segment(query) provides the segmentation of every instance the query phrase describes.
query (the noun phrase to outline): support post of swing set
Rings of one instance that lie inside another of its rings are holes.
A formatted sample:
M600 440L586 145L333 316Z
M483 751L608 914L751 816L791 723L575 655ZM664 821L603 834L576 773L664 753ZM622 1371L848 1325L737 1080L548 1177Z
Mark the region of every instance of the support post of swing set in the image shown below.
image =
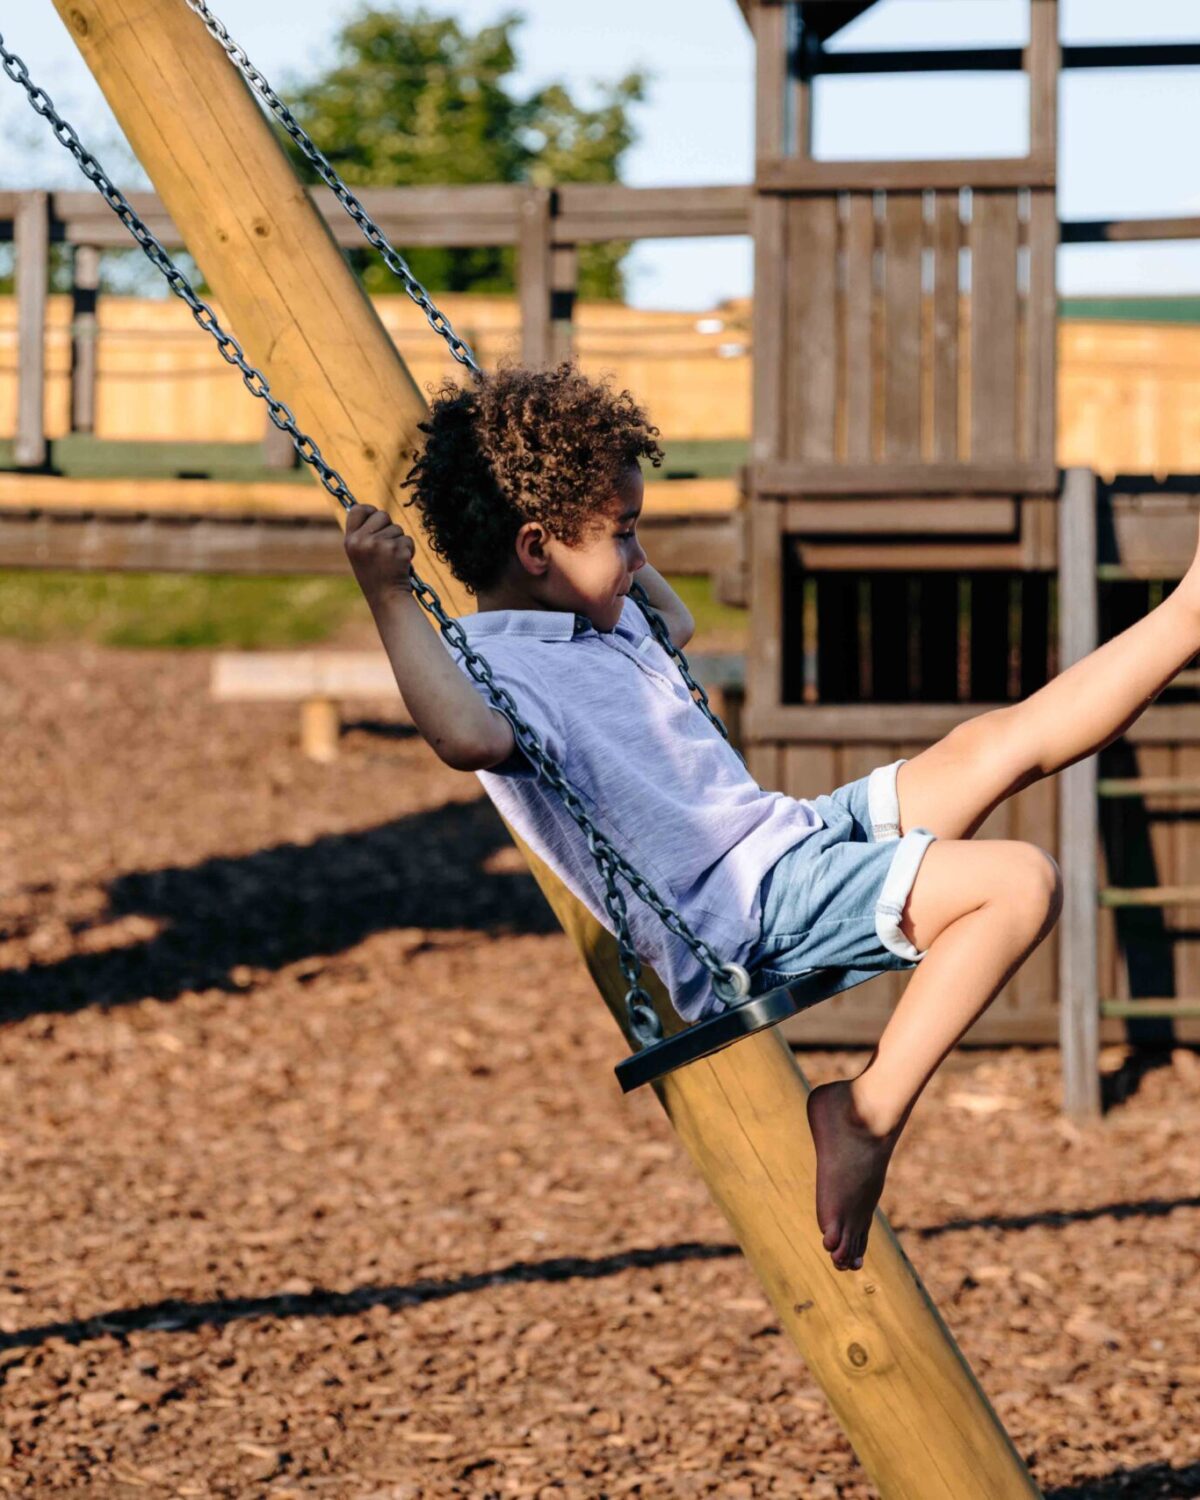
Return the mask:
M397 513L400 485L426 404L247 89L183 0L53 0L244 347L358 496ZM767 1032L668 1077L658 1088L661 1102L772 1301L776 1314L824 1390L864 1467L886 1500L1014 1500L1039 1494L1019 1456L881 1214L861 1273L837 1273L822 1248L814 1214L815 1163L805 1110L806 1084L781 1038ZM623 1018L623 988L613 941L553 876L530 857L534 874L616 1018ZM417 567L453 611L466 607L465 594L418 537ZM676 1024L661 984L647 977L668 1028Z

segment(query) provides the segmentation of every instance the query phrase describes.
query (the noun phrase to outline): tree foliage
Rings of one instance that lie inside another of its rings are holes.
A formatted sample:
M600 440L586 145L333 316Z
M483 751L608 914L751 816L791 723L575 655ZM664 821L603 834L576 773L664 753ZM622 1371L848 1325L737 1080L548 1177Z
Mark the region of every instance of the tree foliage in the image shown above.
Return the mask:
M305 128L350 184L370 186L495 183L548 186L571 182L615 182L622 157L635 138L629 108L644 97L645 79L637 72L601 87L598 100L590 109L575 100L564 83L554 82L521 97L510 79L520 62L514 40L522 19L512 13L472 35L451 18L434 15L424 7L366 6L337 34L335 59L328 71L292 93L291 104ZM512 290L515 252L506 247L456 249L418 249L406 256L418 278L432 290ZM624 291L620 265L629 245L584 246L580 260L580 290L586 296L619 297ZM395 284L382 266L367 263L365 276L371 290L386 290Z

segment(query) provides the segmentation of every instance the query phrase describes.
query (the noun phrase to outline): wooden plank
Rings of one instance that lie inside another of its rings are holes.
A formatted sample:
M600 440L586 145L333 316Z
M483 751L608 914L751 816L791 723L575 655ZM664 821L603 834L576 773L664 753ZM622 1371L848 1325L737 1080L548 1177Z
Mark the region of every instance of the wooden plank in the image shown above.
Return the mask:
M792 544L794 556L805 569L816 570L901 572L908 571L946 571L954 569L993 570L1021 570L1027 563L1025 548L1020 544L1001 542L964 543L960 542L900 543L894 540L879 540L872 542L796 540Z
M386 655L377 649L369 651L226 651L213 654L210 672L210 696L216 701L296 701L307 698L324 697L338 700L355 698L395 700L398 696L397 683Z
M759 198L755 205L755 261L753 314L753 422L752 453L757 464L780 460L783 454L783 388L785 351L784 320L780 313L784 305L784 274L787 244L786 225L786 205L782 199Z
M573 244L616 239L741 235L750 233L752 190L747 186L639 188L618 184L569 184L555 190L561 194L561 211L554 221L555 243ZM493 184L466 185L357 189L357 196L386 235L401 247L518 243L522 187ZM125 248L129 234L94 192L67 191L52 194L52 214L60 236L68 243ZM182 236L156 193L128 193L132 205L168 250L182 247ZM312 196L339 245L355 248L362 243L360 232L341 207L321 189Z
M788 17L784 6L758 5L751 17L756 47L756 88L755 147L757 155L768 158L782 157L788 149L786 134L786 96L788 69Z
M782 790L783 775L782 747L775 742L759 742L748 744L746 750L747 765L752 775L761 787L767 790Z
M819 193L845 191L913 191L969 187L987 189L1055 186L1054 161L1040 158L896 161L808 161L794 157L764 155L760 149L755 185L759 193Z
M518 297L520 310L522 363L529 368L543 368L552 361L551 295L552 277L551 221L553 206L551 190L542 188L529 188L524 193L521 204L518 255Z
M570 244L611 240L748 235L751 231L752 191L749 185L639 188L618 184L562 184L556 188L559 202L553 229L556 244Z
M970 406L971 458L977 462L1013 460L1018 456L1017 409L1018 359L1018 207L1015 193L978 193L974 193L969 234L971 257L971 384Z
M1060 931L1060 1041L1063 1075L1063 1107L1068 1114L1080 1118L1097 1118L1100 1112L1097 952L1098 875L1096 846L1098 757L1091 756L1066 769L1059 778L1059 857L1064 883L1064 900ZM1084 470L1069 470L1066 475L1060 506L1059 658L1061 671L1098 647L1098 597L1095 571L1097 511L1095 477Z
M578 246L557 244L552 247L550 266L551 285L550 298L551 331L550 336L550 360L557 364L572 357L574 341L574 316L578 293L579 271Z
M874 456L874 421L875 391L873 349L875 333L875 205L871 194L851 194L847 207L844 254L842 396L844 415L844 459L853 464L868 464Z
M1030 23L1029 42L1024 54L1023 63L1029 79L1030 154L1043 158L1057 159L1058 112L1058 79L1062 61L1059 38L1058 0L1030 0Z
M785 346L787 352L784 451L793 458L809 462L830 463L834 458L837 383L836 274L838 207L835 196L796 199L787 205L787 220Z
M948 703L910 704L780 705L772 708L759 705L748 697L744 726L748 739L796 743L844 742L847 746L865 741L902 740L919 737L931 743L960 724L992 708L1005 706Z
M1033 464L1049 464L1055 461L1057 425L1057 362L1058 328L1056 263L1058 233L1054 193L1036 190L1030 195L1029 246L1029 285L1025 300L1025 332L1023 392L1025 404L1022 457Z
M1015 537L1019 528L1018 501L1006 498L960 496L946 499L920 498L903 500L841 498L833 505L821 500L789 499L784 503L786 531L810 536L859 534L880 536L944 534Z
M754 462L749 477L753 493L758 497L866 495L879 492L895 495L1014 495L1058 494L1060 472L1051 464L1027 464L1015 461L944 464L910 462L885 464L821 464L761 458Z
M833 746L797 745L782 746L782 779L780 789L792 797L809 799L831 792L840 781Z
M211 573L246 575L287 575L310 574L345 577L346 562L337 527L329 520L211 517L140 514L0 511L0 567L93 571Z
M1054 1025L1058 1022L1060 982L1060 927L1056 929L1040 944L1019 971L1014 996L1017 1011L1022 1015L1045 1014ZM1059 792L1056 778L1045 778L1018 793L1009 804L1013 810L1010 836L1041 846L1058 861L1059 857Z
M92 433L95 426L98 337L97 308L100 280L100 255L96 247L80 245L74 248L72 263L71 396L71 432L76 433Z
M14 270L17 313L18 388L16 432L13 453L17 467L37 468L45 464L48 451L45 423L46 317L49 280L49 247L50 229L49 194L32 190L18 195L14 218Z
M921 457L921 343L923 203L920 193L890 193L886 199L883 235L884 375L883 461L887 464L916 462Z
M960 311L959 266L962 238L959 193L952 190L937 193L934 205L933 238L934 280L932 314L931 390L932 408L930 426L933 460L953 463L960 458L959 423L960 396L958 351Z
M783 586L783 513L779 507L754 505L750 507L748 569L750 608L750 645L747 660L747 704L763 709L778 705L782 699ZM751 735L753 739L778 738L772 735Z

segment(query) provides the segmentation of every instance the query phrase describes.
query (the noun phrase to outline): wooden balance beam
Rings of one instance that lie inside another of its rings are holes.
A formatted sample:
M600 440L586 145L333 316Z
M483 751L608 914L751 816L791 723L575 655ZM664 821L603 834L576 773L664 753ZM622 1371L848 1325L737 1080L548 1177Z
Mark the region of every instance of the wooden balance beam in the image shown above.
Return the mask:
M242 342L357 494L367 500L392 504L425 406L419 392L248 92L194 15L177 0L55 0L55 4ZM870 1477L889 1500L1016 1500L1039 1492L881 1214L861 1274L838 1274L822 1248L813 1212L815 1161L805 1113L806 1084L780 1037L765 1033L667 1078L659 1092L664 1107L766 1289L781 1323L819 1380ZM613 940L549 872L531 858L534 873L618 1021L622 1019L622 987ZM417 566L454 610L466 603L452 578L419 540ZM662 985L647 976L667 1024L675 1023ZM413 337L431 337L414 310Z

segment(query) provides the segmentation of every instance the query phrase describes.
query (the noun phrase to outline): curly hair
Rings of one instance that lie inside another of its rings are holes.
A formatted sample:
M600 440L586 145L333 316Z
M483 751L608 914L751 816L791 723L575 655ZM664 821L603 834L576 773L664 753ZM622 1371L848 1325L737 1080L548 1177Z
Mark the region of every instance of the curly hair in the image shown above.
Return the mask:
M569 361L547 371L505 366L464 388L448 377L433 396L429 420L419 427L426 437L405 482L423 519L431 547L472 594L497 583L506 565L521 525L532 520L541 524L551 536L571 546L590 531L600 507L615 493L627 471L645 457L657 468L663 461L656 428L628 391L616 392L608 381L588 379Z

